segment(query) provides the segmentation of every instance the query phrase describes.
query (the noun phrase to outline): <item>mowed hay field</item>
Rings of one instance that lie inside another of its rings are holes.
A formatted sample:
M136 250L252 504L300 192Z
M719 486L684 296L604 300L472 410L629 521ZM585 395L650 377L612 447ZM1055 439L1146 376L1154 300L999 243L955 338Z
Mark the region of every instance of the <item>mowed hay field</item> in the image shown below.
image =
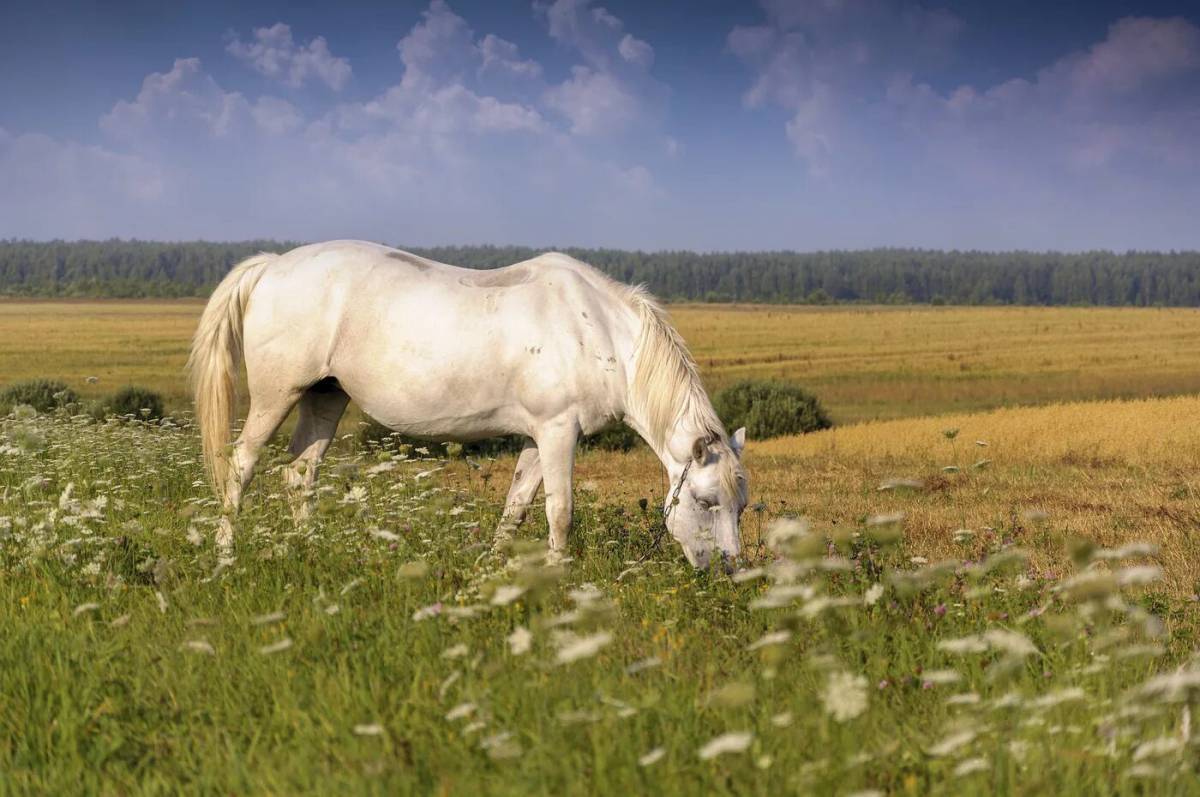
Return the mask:
M664 486L660 466L644 448L625 454L585 451L578 457L576 520L566 567L546 563L540 501L513 547L494 551L490 543L514 464L513 457L433 459L418 448L396 453L355 443L351 416L322 473L313 520L297 526L285 498L280 445L264 456L228 558L211 543L220 512L204 483L181 370L200 303L0 302L0 381L59 376L87 398L134 382L163 391L179 417L166 425L14 411L0 423L0 794L84 793L675 794L1198 794L1196 712L1200 705L1196 591L1200 513L1196 313L1186 310L671 308L712 389L746 376L787 378L815 391L841 425L821 433L747 444L753 506L743 515L744 563L737 576L691 571L672 542L650 547Z

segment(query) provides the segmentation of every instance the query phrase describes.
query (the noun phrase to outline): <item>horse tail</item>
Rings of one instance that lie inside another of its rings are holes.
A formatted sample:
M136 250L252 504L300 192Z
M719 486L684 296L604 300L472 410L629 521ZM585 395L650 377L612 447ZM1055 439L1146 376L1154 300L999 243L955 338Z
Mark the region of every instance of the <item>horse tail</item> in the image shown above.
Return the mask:
M219 284L208 301L193 339L187 366L194 399L206 469L217 498L224 501L230 467L227 449L231 442L231 428L234 417L239 366L242 358L243 318L251 294L266 266L280 256L269 253L260 253L238 263Z

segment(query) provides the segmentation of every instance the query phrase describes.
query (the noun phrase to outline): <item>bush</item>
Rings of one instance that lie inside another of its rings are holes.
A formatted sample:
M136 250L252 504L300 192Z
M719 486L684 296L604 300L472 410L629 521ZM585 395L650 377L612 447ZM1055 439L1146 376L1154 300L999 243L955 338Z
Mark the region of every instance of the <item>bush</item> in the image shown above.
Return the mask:
M0 394L0 409L6 414L14 407L22 404L31 406L39 412L46 413L78 402L78 395L66 383L59 380L38 379L12 384Z
M164 414L164 403L162 397L159 393L145 388L133 386L127 386L116 393L107 402L105 408L109 414L121 417L128 415L149 420L160 420ZM149 410L148 414L142 411Z
M368 416L355 433L355 440L358 445L365 447L376 447L390 451L399 451L405 446L413 448L422 447L428 450L432 456L445 457L452 455L447 443L436 442L410 437L394 431ZM507 436L466 443L455 449L465 455L480 457L519 453L523 446L523 438L519 436Z
M639 434L621 421L614 421L595 433L582 439L583 448L626 452L643 442Z
M828 428L833 425L817 398L796 386L777 382L746 380L717 393L714 404L719 416L731 432L742 426L746 428L748 438L755 440L786 435L801 434Z

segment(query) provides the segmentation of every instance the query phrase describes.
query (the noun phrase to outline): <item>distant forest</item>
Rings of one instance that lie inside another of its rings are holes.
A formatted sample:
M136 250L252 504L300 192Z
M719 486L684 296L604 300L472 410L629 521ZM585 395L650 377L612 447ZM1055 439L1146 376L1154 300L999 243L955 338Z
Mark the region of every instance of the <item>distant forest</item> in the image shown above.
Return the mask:
M658 297L674 301L797 303L892 303L1147 306L1200 306L1200 252L1089 252L1083 253L989 252L886 249L802 253L785 251L709 253L570 248L563 250L626 283L646 283ZM298 244L266 240L230 243L121 241L39 242L0 239L0 295L42 297L204 297L236 261L259 251L285 251ZM456 246L409 249L415 253L448 263L477 268L495 268L531 257L543 250L510 246Z

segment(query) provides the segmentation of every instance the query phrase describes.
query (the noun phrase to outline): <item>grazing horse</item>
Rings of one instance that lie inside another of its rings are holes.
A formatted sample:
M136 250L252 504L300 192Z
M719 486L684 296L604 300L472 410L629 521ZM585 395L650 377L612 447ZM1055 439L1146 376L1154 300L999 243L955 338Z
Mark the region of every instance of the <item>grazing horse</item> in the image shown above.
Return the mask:
M232 544L233 521L261 450L296 404L300 410L285 478L302 516L320 463L350 399L385 426L414 437L463 442L512 433L527 437L508 494L498 536L516 529L543 483L552 554L563 555L572 518L572 474L577 440L620 418L642 436L664 464L669 477L667 526L694 567L706 567L714 549L727 561L739 555L739 516L747 501L747 482L740 461L746 433L727 434L704 390L687 347L655 300L641 287L629 287L562 253L550 253L493 271L459 268L367 242L336 241L300 247L282 255L260 254L238 264L213 291L194 337L189 364L206 466L224 513L216 541L225 548ZM250 408L238 439L230 446L240 358L246 366Z

